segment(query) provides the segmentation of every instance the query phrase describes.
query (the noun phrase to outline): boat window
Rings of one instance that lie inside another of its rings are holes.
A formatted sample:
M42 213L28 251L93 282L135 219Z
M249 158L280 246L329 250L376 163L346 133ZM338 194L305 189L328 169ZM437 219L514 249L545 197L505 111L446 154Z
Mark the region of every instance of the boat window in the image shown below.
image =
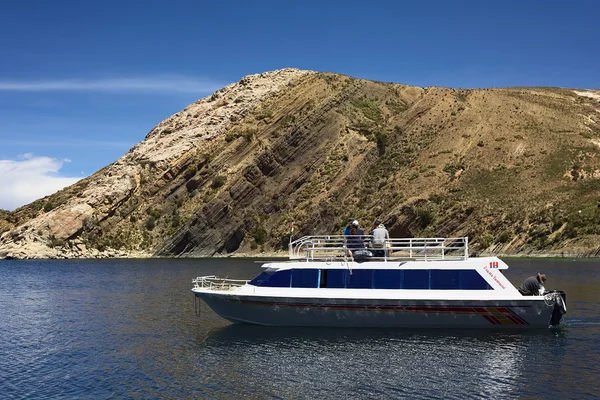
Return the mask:
M291 276L291 286L299 288L318 288L319 273L319 269L293 269Z
M287 270L271 271L267 270L262 273L251 281L249 284L256 286L273 287L290 287L291 275L291 270Z
M345 275L347 272L346 270L338 269L331 269L327 271L327 275L326 288L345 288Z
M400 289L402 286L402 270L375 270L373 277L373 287L376 289Z
M328 270L308 269L295 269L291 270L266 270L249 283L255 286L275 287L322 288L383 289L465 290L492 290L492 288L476 270L397 270L385 269L381 270L359 269L352 270L352 275L347 269L332 269Z
M469 290L493 290L492 288L479 273L478 271L472 270L460 270L461 274L460 278L461 282L460 285L460 289Z
M273 270L266 270L259 275L249 282L250 285L259 286L263 286L262 283L266 281L272 276L275 271Z
M351 274L347 270L346 279L346 287L356 289L371 289L373 285L373 270L355 269Z
M492 288L478 272L474 270L431 270L430 280L431 282L430 288L433 290L492 290Z
M404 289L430 289L430 284L429 280L430 276L430 270L404 270L404 279L402 287Z
M455 290L460 289L460 270L431 270L431 284L430 288L433 290Z

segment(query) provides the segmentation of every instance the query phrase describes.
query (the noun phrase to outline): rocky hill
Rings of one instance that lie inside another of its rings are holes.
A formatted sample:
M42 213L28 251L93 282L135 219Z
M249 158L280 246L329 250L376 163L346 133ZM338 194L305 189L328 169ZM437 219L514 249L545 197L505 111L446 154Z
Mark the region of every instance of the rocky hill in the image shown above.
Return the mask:
M281 251L287 248L290 223L295 222L295 236L341 232L349 216L358 219L367 227L376 219L383 220L393 236L469 236L474 253L600 255L600 95L597 91L550 88L516 88L467 90L433 87L424 88L358 79L337 74L285 69L244 78L191 105L157 125L121 159L68 188L11 212L0 211L0 258L175 256L206 256Z

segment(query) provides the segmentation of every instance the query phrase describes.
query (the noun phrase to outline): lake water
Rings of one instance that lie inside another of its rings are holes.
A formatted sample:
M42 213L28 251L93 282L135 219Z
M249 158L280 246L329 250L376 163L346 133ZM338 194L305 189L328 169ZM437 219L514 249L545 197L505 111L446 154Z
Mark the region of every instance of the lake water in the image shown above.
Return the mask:
M548 275L547 288L565 290L569 306L561 329L530 332L505 331L278 328L229 324L203 305L201 318L195 316L191 279L197 276L214 274L249 280L260 272L260 264L244 259L200 259L190 260L0 261L0 396L5 399L116 398L192 398L371 399L422 398L434 399L499 398L600 398L600 260L542 259L532 260L506 259L511 268L505 274L515 285L539 271Z

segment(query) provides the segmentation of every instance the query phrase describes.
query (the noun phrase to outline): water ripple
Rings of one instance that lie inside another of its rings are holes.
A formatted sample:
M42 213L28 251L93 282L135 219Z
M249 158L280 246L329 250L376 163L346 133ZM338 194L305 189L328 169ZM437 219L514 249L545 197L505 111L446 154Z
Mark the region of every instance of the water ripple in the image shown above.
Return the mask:
M245 260L102 260L92 261L2 262L0 278L0 312L3 317L3 327L0 331L0 389L6 399L121 398L203 398L296 399L317 398L340 399L430 399L595 398L598 394L600 314L599 302L591 293L600 283L600 274L582 274L572 262L566 271L543 259L544 271L568 293L569 309L562 328L532 332L508 331L275 328L229 324L204 306L201 319L195 316L189 281L195 276L221 273L248 279L259 271L258 266ZM541 268L538 262L520 268L516 262L510 264L525 277ZM589 263L580 267L588 273Z

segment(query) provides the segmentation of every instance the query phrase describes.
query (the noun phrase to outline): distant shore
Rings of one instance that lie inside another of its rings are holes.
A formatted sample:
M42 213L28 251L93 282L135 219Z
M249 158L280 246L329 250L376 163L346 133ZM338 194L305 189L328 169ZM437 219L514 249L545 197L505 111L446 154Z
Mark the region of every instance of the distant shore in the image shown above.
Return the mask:
M23 257L11 257L11 256L0 258L0 260L50 260L54 259L71 260L117 259L205 259L216 258L220 259L225 258L246 258L258 260L263 259L288 259L290 254L286 251L278 252L263 252L218 254L210 256L196 256L192 255L182 256L157 256L149 254L138 253L134 253L127 255L123 253L115 255L114 253L109 255L95 254L88 257ZM574 251L552 252L534 252L505 253L473 252L468 257L488 257L511 258L521 259L528 258L548 258L591 259L600 258L600 250L595 250L591 251Z

